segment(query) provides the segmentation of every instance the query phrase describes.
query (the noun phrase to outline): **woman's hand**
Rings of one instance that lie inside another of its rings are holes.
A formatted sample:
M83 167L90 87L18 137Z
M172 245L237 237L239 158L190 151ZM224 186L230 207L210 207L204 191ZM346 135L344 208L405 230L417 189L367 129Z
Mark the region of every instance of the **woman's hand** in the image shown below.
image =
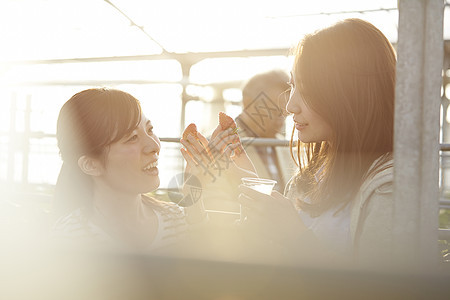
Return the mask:
M273 241L283 244L289 245L296 241L301 234L306 231L306 227L301 220L297 211L292 202L277 191L273 191L271 195L263 194L244 185L240 185L239 188L240 193L239 197L239 201L243 207L246 214L246 219L242 225L256 236L263 236Z
M219 124L213 133L209 142L208 147L213 151L220 153L229 149L233 152L227 152L229 158L240 168L256 174L256 170L254 166L243 147L238 134L237 129L230 128L223 130L220 124ZM231 144L229 139L227 139L227 136L231 138Z
M216 129L210 142L204 136L197 132L196 136L189 135L186 139L179 140L185 148L180 150L187 163L186 172L197 176L202 183L209 183L214 182L220 177L225 176L238 183L242 177L257 177L255 169L253 165L244 150L241 144L238 136L233 129L221 130Z

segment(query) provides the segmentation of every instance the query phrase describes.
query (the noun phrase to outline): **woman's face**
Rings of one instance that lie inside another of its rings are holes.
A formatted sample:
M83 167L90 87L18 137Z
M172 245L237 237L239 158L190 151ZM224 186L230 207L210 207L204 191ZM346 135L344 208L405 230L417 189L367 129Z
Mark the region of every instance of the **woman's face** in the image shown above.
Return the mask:
M157 167L160 149L160 142L157 136L153 132L153 127L150 121L144 116L142 116L141 122L130 134L125 136L118 141L110 145L107 153L106 162L101 175L98 178L112 189L122 193L138 194L152 191L158 188L160 183L159 175L159 171Z
M297 81L293 72L291 72L291 77L290 81L291 89L290 97L286 108L288 112L293 114L293 119L295 123L295 128L297 129L299 138L302 142L307 143L327 141L330 141L333 132L331 126L318 114L307 106L296 84Z

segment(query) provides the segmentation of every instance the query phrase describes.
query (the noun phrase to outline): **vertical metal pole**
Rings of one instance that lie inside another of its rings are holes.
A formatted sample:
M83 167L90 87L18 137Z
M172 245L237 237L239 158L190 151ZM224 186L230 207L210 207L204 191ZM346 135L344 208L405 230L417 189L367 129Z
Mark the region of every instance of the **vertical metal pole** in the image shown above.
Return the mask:
M17 102L17 95L14 91L11 96L10 109L10 123L9 130L8 153L7 174L6 178L8 183L12 184L14 181L14 175L15 159L16 137L16 124Z
M448 123L446 119L447 111L449 108L449 104L447 99L445 99L445 96L442 96L441 103L441 114L440 118L441 122L440 126L440 143L445 143L446 141L446 137L448 129ZM440 189L444 189L446 185L446 176L445 172L447 161L448 160L445 154L446 153L440 153L440 170L439 174L440 178L439 185Z
M446 92L446 88L450 83L450 76L447 76L447 73L450 68L450 42L445 42L444 47L444 57L443 88L443 92L441 101L443 109L442 124L442 132L441 143L449 143L449 136L448 138L450 124L447 121L447 111L449 108L450 100L450 96ZM446 170L448 169L447 164L450 164L446 161L450 161L450 157L447 159L448 153L444 152L441 155L441 191L445 191L449 186L448 179L446 175Z
M23 157L22 162L23 160L22 167L22 182L24 185L28 184L28 178L29 162L30 150L31 128L31 95L27 95L26 100L26 105L24 117L24 132L22 140L22 146L23 144L22 153Z
M444 2L440 0L399 0L399 19L398 52L395 118L394 164L395 168L394 180L395 198L394 225L394 233L395 239L394 250L397 255L398 263L404 266L421 268L434 267L438 260L438 247L437 243L439 187L439 126L440 94L442 82L443 50L443 24Z

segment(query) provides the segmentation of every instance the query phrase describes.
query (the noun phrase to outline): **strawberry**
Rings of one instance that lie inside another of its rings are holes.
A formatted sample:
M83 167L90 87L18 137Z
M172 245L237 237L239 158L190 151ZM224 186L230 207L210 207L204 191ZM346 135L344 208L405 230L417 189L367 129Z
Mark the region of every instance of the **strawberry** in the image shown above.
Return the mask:
M222 130L225 130L231 127L232 129L236 129L237 127L235 121L229 116L223 112L219 112L219 122L222 128Z
M188 136L191 135L196 138L197 134L197 128L195 124L193 123L192 123L187 126L182 135L183 139L186 140L187 140Z

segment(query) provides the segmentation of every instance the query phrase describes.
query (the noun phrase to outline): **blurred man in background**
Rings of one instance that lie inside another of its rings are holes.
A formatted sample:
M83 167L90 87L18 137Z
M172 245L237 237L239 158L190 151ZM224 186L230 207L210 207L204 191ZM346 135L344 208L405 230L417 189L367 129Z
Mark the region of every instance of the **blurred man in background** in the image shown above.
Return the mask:
M281 70L272 70L267 72L256 74L246 82L242 90L242 95L243 111L236 119L240 137L259 138L268 138L285 140L285 119L287 115L286 108L286 104L289 98L289 75L285 72ZM285 147L263 146L253 146L251 140L244 144L247 153L255 166L259 177L273 179L277 181L276 190L283 193L285 185L296 169L291 157L289 148Z
M267 72L257 74L246 81L242 89L242 111L235 119L239 136L243 139L243 145L260 178L272 179L278 181L274 188L282 193L287 182L295 173L296 167L291 157L289 147L261 146L254 145L254 138L262 138L286 140L285 133L286 104L289 98L290 86L288 85L289 77L283 70L272 70ZM234 221L232 215L229 219L228 214L211 214L211 211L231 212L240 213L240 206L238 201L239 191L225 176L217 176L213 184L218 188L209 190L214 192L209 195L207 190L203 192L205 209L209 210L210 220L218 224L227 224L228 220Z

